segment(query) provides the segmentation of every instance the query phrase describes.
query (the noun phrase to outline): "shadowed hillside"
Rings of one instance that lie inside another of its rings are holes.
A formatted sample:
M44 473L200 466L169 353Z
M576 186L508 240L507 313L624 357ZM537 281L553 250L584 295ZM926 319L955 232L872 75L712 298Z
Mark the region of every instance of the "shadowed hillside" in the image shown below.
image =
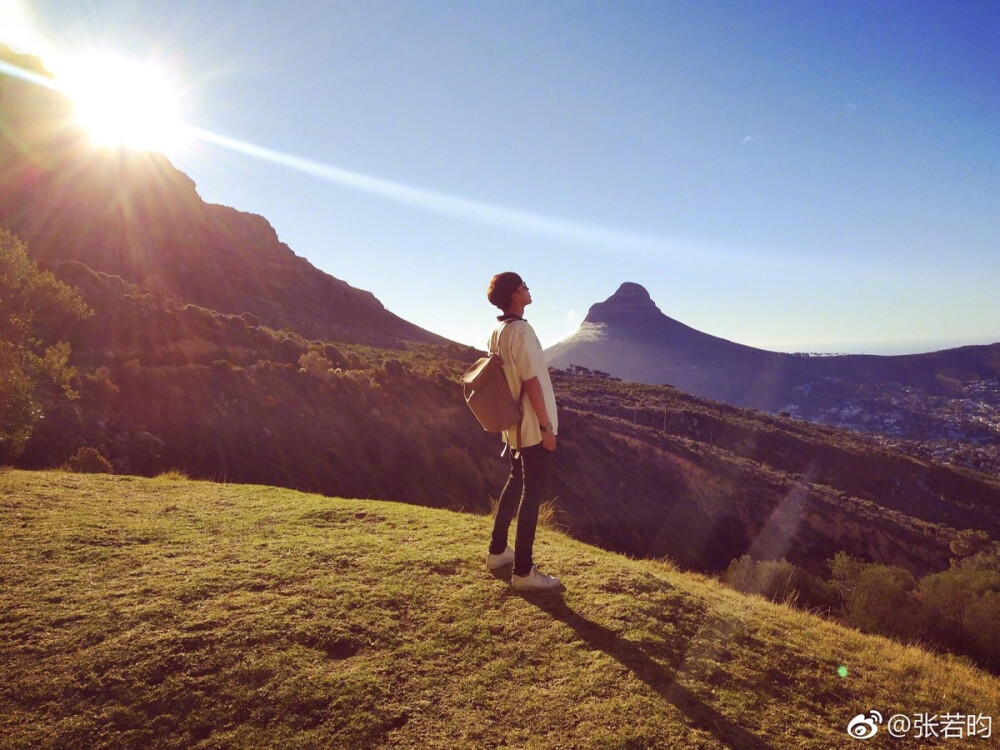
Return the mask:
M1000 716L1000 682L962 663L852 631L730 590L662 563L634 561L594 549L545 528L539 533L538 556L567 583L567 593L556 597L520 597L483 569L482 545L489 519L392 503L336 499L264 487L195 483L172 477L156 479L0 472L0 567L4 605L0 613L0 735L8 747L178 748L205 747L439 748L474 747L827 748L848 746L847 726L855 717L877 709L882 715L961 714L964 742L986 746L985 719ZM912 729L908 737L893 739L883 727L866 747L925 748Z
M53 405L37 428L19 465L36 468L59 466L83 445L95 448L121 472L151 474L176 468L198 477L271 484L333 494L395 499L430 506L484 511L499 490L505 473L498 438L484 434L464 405L457 378L478 352L457 346L386 349L312 340L264 327L251 316L232 316L162 298L74 262L54 267L60 278L78 287L96 314L69 332L79 376L80 401ZM950 542L957 532L972 527L1000 539L1000 484L983 475L934 465L862 442L849 433L699 400L670 388L636 385L556 372L553 376L561 406L560 445L550 491L557 498L558 520L572 535L593 544L642 557L670 556L686 567L718 571L746 552L765 559L784 557L818 573L837 551L923 573L948 567Z
M0 224L18 235L29 247L33 257L50 262L68 260L83 262L93 270L115 275L158 294L230 314L251 313L268 326L297 332L307 337L381 345L410 341L446 344L446 340L393 315L372 295L318 270L280 241L271 225L262 217L200 200L192 180L160 154L127 150L94 150L72 123L69 105L59 93L6 76L0 76ZM44 75L39 61L13 54L0 45L0 57Z

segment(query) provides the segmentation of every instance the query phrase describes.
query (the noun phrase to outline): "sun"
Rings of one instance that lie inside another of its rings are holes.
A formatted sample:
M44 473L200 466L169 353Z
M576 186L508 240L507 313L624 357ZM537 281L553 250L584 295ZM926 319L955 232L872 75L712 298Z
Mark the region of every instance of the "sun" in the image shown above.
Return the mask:
M61 88L73 101L77 121L96 145L103 147L122 147L171 153L182 146L187 129L180 116L180 98L177 90L162 70L144 62L129 60L109 53L75 58L56 74Z

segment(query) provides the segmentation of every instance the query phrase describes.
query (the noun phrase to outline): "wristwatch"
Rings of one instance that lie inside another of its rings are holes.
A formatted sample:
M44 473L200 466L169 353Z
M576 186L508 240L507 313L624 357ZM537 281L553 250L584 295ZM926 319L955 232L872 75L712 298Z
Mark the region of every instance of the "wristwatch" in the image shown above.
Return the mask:
M542 431L547 432L554 433L554 425L551 423L540 427Z

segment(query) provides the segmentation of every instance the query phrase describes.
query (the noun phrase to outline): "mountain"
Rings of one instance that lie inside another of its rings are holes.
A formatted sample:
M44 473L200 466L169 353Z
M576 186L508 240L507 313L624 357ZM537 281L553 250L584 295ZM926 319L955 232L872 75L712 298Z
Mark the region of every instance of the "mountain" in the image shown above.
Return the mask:
M319 270L284 244L264 217L205 202L198 196L194 182L159 153L130 150L94 150L72 122L70 105L59 92L0 75L0 224L26 241L33 258L47 262L78 261L97 271L117 276L152 293L230 314L250 314L269 327L297 332L306 337L395 346L406 342L445 343L444 339L392 314L373 296ZM0 57L45 76L41 62L0 49Z
M22 235L34 257L81 294L95 315L66 329L80 399L68 402L42 392L44 413L17 464L32 469L60 467L82 449L98 451L121 474L153 475L178 469L191 476L486 513L507 472L495 437L482 432L464 404L458 376L481 353L435 337L386 311L371 296L317 270L282 244L264 219L201 201L190 180L158 156L93 151L65 123L64 101L44 90L1 77L0 223ZM970 528L1000 541L1000 482L986 474L967 472L872 445L849 433L707 401L668 387L625 384L602 378L555 373L562 434L549 488L557 522L577 539L637 557L671 557L684 567L717 572L742 555L787 560L818 574L837 551L922 574L948 567L951 542ZM593 311L588 323L598 333L622 326L641 342L659 330L660 341L682 340L688 361L706 364L719 354L756 363L771 355L697 333L663 317L641 289L628 286L614 303Z
M729 403L764 408L773 403L772 395L781 377L780 356L702 333L664 315L651 299L646 289L636 283L624 283L610 298L591 307L584 321L574 334L546 350L550 366L560 368L576 365L608 373L626 380L654 384L669 384L686 391Z
M782 411L824 422L823 416L856 405L851 402L867 399L868 416L872 418L880 407L899 413L899 402L876 404L879 399L914 388L932 397L959 397L964 386L973 382L1000 383L1000 344L967 347L925 354L900 356L847 355L833 356L809 356L765 351L702 333L674 320L662 313L641 285L625 282L609 299L593 305L576 333L547 350L550 365L559 368L580 367L600 371L626 380L654 384L668 384L690 393L735 405L775 412ZM996 405L1000 408L1000 387L992 388L997 391ZM988 430L995 441L1000 435Z

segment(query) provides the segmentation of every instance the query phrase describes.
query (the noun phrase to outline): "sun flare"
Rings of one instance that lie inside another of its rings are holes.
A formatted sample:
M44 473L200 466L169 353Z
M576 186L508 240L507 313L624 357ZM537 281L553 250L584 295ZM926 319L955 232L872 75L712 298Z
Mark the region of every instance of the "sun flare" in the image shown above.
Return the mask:
M180 98L176 89L162 71L148 64L104 54L74 59L64 70L56 73L62 88L74 102L77 121L96 145L107 147L124 147L168 153L180 147L185 137L186 128L180 116Z

